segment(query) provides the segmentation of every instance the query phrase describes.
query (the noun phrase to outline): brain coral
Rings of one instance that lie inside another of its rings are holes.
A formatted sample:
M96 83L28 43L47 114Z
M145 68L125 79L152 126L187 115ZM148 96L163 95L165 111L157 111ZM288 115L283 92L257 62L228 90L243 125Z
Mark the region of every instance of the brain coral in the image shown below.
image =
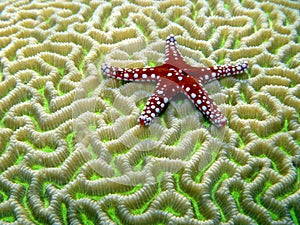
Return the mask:
M299 1L277 0L264 1L258 0L198 0L188 1L122 0L102 1L87 0L67 1L10 0L0 2L0 224L300 224L300 77L300 6ZM194 66L210 66L248 60L250 68L246 74L227 78L206 87L229 121L224 129L217 129L207 122L188 100L180 96L172 101L164 113L153 121L149 127L139 126L137 119L149 96L155 88L153 84L121 82L104 77L99 70L101 63L108 62L115 66L139 67L161 65L164 60L164 39L173 33L178 41L180 50L188 63Z

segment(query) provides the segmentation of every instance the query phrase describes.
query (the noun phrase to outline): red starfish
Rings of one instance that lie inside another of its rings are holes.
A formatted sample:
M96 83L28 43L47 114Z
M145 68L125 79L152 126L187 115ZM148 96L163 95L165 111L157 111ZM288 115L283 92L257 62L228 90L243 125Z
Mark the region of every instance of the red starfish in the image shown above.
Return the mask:
M214 124L219 127L222 127L226 125L226 119L215 103L209 96L203 85L209 82L222 77L243 73L248 67L248 63L242 63L234 65L227 65L204 68L193 67L187 64L183 59L181 54L178 49L174 35L170 35L166 40L166 47L165 52L166 56L164 65L150 68L120 68L108 65L109 64L102 64L101 69L104 74L110 77L127 81L142 81L153 82L157 81L156 90L149 99L139 119L140 124L145 125L149 125L153 118L157 116L164 108L174 95L180 92L184 93L204 115L207 118Z

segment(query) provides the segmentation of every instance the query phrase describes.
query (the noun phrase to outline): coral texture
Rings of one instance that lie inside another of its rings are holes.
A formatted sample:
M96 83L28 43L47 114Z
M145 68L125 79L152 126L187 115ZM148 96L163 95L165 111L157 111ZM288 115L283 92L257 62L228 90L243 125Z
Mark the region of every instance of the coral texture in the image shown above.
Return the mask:
M94 1L85 0L65 1L9 0L0 3L0 224L278 224L300 224L300 218L300 52L300 5L298 1L276 0L265 1L243 0L200 0L196 1L180 0L130 0ZM205 88L228 120L227 127L217 128L210 124L184 95L171 100L169 107L147 127L142 126L136 121L155 87L153 83L128 83L107 78L100 72L100 64L105 63L118 67L153 67L164 63L165 38L174 33L178 42L179 49L187 63L196 67L207 67L244 61L249 62L249 71L243 74L207 84Z

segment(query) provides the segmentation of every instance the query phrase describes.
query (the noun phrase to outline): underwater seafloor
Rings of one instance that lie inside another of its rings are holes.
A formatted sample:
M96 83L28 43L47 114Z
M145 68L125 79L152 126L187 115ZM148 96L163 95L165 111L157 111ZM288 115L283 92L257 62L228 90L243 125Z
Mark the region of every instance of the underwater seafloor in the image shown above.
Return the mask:
M234 224L300 224L300 77L300 5L299 1L276 0L264 1L245 0L187 1L116 0L108 1L1 1L0 7L0 224ZM163 64L165 40L171 33L175 35L184 58L190 65L202 67L248 61L250 67L248 72L234 77L228 77L206 87L228 120L227 126L220 130L211 125L192 104L189 100L182 96L172 101L166 110L147 127L139 126L137 119L148 98L154 90L156 84L122 82L104 77L99 70L102 61L117 66L145 67Z

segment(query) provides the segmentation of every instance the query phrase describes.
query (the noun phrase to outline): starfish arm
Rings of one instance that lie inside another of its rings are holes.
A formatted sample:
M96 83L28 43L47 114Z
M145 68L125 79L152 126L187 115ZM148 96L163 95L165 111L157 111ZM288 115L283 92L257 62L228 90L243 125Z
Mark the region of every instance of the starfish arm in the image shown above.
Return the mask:
M166 40L165 54L166 56L165 60L165 64L176 65L176 67L181 68L190 68L191 66L186 63L183 58L180 52L179 53L177 42L174 36L174 35L171 34Z
M201 84L195 83L194 84L187 87L184 92L194 104L202 113L202 114L214 124L218 127L222 127L226 125L226 119L222 112L219 110L216 104L209 96L207 92Z
M156 117L162 111L169 101L170 100L166 97L164 97L160 94L157 93L160 91L155 91L152 95L148 100L138 120L142 126L143 125L148 126L155 116Z
M244 62L245 63L241 63L234 65L224 65L211 67L205 68L195 68L195 67L186 70L186 73L192 75L196 80L197 78L199 83L205 84L214 80L233 75L241 74L247 70L249 66L248 63Z
M157 70L154 66L154 68L121 68L112 66L105 63L101 65L101 69L102 73L109 77L114 78L119 80L130 81L145 81L150 82L157 81L158 77L157 74Z
M164 78L159 78L156 86L155 91L151 97L148 100L139 119L140 124L145 125L149 125L149 124L153 119L155 117L162 111L167 104L172 98L175 95L180 91L180 86L178 86L176 82L173 81L163 77ZM171 73L173 74L175 70L170 70L170 75Z

